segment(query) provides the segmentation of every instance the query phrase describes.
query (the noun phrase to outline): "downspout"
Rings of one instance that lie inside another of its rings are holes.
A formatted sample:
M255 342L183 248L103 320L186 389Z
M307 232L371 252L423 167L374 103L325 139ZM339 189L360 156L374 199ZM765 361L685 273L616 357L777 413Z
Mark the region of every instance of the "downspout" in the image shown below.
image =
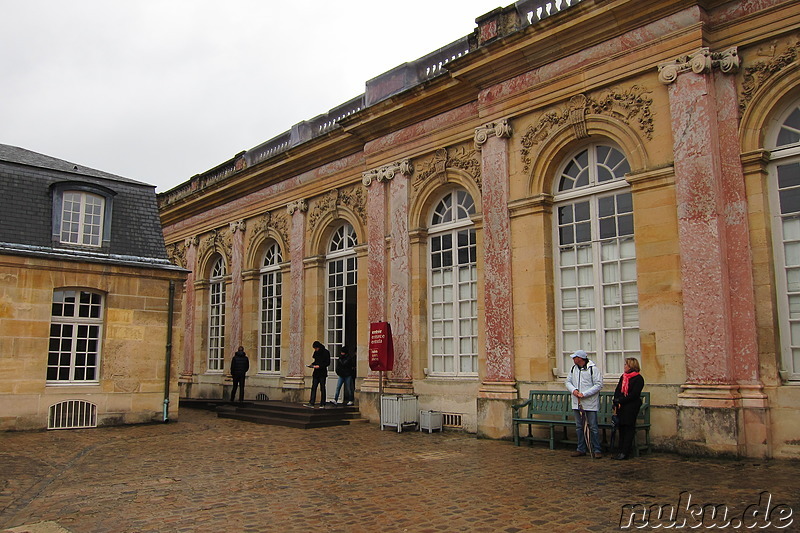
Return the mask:
M169 422L169 402L171 371L172 340L173 321L175 282L170 280L169 285L168 308L168 317L166 346L165 377L164 391L163 412L163 423Z

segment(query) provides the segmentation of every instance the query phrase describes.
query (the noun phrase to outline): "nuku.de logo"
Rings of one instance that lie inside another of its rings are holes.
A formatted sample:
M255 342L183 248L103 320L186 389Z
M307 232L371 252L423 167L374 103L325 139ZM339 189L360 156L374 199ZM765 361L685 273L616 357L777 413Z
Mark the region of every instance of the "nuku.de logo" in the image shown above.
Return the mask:
M760 492L758 503L749 505L740 513L721 503L708 503L702 504L692 503L692 494L684 490L679 496L677 504L670 503L660 504L656 503L648 505L640 503L626 504L622 506L619 525L620 529L642 529L646 528L659 529L714 529L762 529L766 528L785 529L793 524L793 509L785 503L773 504L771 492L766 491Z

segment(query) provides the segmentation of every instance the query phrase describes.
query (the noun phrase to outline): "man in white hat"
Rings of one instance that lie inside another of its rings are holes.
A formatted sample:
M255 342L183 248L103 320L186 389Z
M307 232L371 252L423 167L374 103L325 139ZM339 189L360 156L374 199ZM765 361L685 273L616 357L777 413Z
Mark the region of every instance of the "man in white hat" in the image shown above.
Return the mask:
M578 350L572 354L574 364L567 376L565 385L572 395L572 405L575 417L578 444L577 449L571 456L576 457L584 456L588 453L583 427L583 415L587 419L591 440L592 454L593 458L601 458L602 454L597 416L597 412L599 408L599 394L603 385L602 373L593 361L589 360L587 353L583 350Z

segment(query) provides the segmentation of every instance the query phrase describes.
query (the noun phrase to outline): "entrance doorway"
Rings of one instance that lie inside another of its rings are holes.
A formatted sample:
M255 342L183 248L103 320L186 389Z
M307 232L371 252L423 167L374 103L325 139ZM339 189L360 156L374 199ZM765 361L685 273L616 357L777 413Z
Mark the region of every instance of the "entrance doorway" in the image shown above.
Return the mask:
M353 248L357 244L355 232L350 224L344 224L334 233L329 246L327 258L326 324L326 346L331 354L331 363L326 384L328 401L332 401L335 395L338 378L336 367L340 348L345 345L351 352L355 353L357 334L357 258ZM340 401L343 401L343 391L340 395Z

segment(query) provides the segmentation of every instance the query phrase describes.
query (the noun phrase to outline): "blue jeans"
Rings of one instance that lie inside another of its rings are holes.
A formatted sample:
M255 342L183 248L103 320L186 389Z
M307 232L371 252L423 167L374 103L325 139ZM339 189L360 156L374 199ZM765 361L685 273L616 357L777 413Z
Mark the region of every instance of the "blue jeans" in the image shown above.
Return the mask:
M593 451L596 455L602 452L596 411L585 411L584 409L583 414L587 417ZM582 414L580 410L574 409L574 415L576 423L577 445L577 452L588 453L583 432L583 425Z
M334 403L338 402L339 395L343 385L344 385L344 395L343 400L345 403L354 401L354 376L347 376L345 377L339 376L336 388Z

